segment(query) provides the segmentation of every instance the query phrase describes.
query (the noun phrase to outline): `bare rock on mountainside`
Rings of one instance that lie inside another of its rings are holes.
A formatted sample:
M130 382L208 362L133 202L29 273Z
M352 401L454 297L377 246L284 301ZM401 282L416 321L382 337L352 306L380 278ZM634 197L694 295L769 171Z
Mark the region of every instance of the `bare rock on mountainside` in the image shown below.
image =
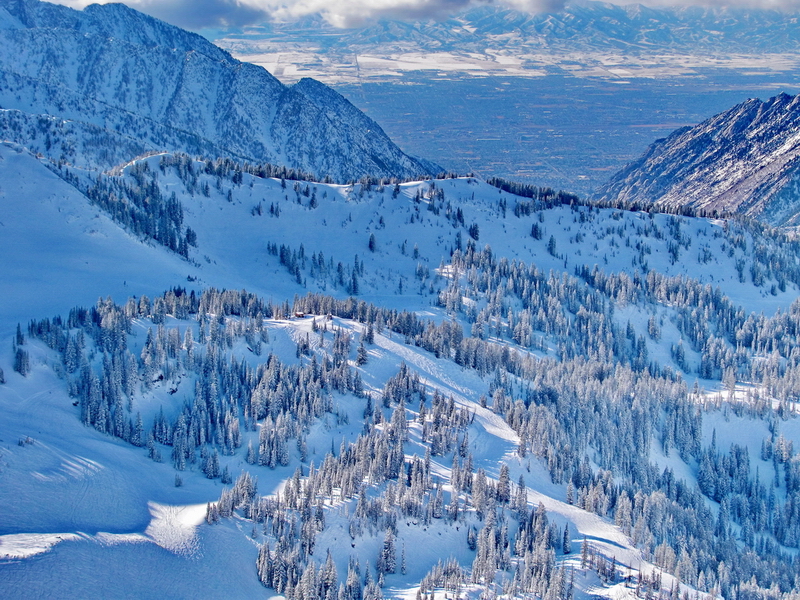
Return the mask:
M617 173L595 194L599 200L649 204L671 209L697 209L710 213L736 213L759 219L775 226L800 224L800 97L781 94L766 101L750 99L695 126L678 129L669 136L652 144L644 155Z
M179 29L120 4L92 5L81 11L34 0L0 0L0 108L0 134L55 159L104 168L130 158L129 151L179 150L212 157L224 155L260 162L269 162L344 181L365 175L407 177L439 171L436 165L407 156L386 135L379 126L332 89L306 80L288 88L261 67L239 61L198 35Z

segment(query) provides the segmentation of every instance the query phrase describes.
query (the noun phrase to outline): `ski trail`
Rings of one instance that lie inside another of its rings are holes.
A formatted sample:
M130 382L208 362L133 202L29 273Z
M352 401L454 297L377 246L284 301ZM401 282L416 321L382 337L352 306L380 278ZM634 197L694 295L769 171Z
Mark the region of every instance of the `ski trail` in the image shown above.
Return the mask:
M428 378L434 378L439 380L443 384L449 388L458 392L463 397L455 399L463 403L467 402L466 396L471 395L475 391L461 385L450 378L442 368L438 365L436 361L422 355L419 350L415 351L404 344L399 343L382 335L375 335L375 344L387 351L397 355L408 364L413 366L425 373Z
M441 366L441 362L447 359L431 359L423 354L424 350L402 344L381 335L376 335L374 344L398 356L409 365L414 367L425 374L425 379L430 383L440 383L434 387L445 387L452 392L456 403L466 407L475 413L475 417L487 434L504 440L510 444L515 444L519 442L519 437L505 421L502 417L483 407L469 397L476 395L476 390L467 387L453 380ZM503 456L507 452L501 452L498 457ZM502 450L500 447L493 450Z

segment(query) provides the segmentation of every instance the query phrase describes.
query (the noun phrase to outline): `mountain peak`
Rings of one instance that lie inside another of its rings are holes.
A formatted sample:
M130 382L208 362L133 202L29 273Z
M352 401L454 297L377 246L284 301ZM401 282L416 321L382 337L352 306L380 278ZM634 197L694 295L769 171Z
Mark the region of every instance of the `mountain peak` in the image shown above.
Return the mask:
M255 162L269 162L344 181L367 175L404 178L428 173L431 167L404 154L372 121L333 90L310 80L289 89L263 68L238 61L197 34L185 31L120 4L92 5L81 11L34 0L0 0L0 59L0 106L30 115L47 114L85 124L84 133L70 142L71 152L53 155L47 147L43 152L53 159L107 168L119 157L107 148L135 140L139 151L180 150L208 157L231 156ZM89 134L87 127L101 127L104 131L101 148L94 133ZM25 143L13 129L2 133L7 139Z
M690 208L727 213L738 213L761 219L773 225L798 224L800 205L794 191L800 184L800 97L782 93L765 101L751 98L693 127L683 128L652 144L644 155L617 173L596 195L601 200L651 204L672 209Z

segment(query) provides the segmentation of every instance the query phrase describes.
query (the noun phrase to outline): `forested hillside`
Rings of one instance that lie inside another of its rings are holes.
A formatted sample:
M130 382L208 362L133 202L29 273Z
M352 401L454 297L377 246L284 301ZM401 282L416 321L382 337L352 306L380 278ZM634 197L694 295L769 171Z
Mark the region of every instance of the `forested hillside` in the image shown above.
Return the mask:
M101 287L119 276L102 269L74 298L95 290L102 297L90 306L56 309L70 298L42 299L36 305L49 312L12 327L3 363L4 439L20 442L4 449L4 498L11 507L3 521L7 580L14 590L31 589L30 578L43 567L64 577L65 596L105 588L69 574L68 565L80 556L106 561L109 575L122 555L150 564L153 548L172 556L158 568L194 574L214 556L234 567L213 581L210 594L220 595L247 580L287 597L369 598L450 593L563 598L618 594L780 597L793 592L798 529L795 403L798 397L797 244L785 234L746 220L725 221L599 206L553 190L466 177L403 182L367 178L350 186L321 184L305 174L265 165L157 154L104 175L51 164L51 176L158 254L185 267L186 278L165 293L106 297ZM3 162L43 168L23 151L7 148ZM63 495L71 501L45 512L31 503ZM54 268L33 256L22 259L45 274ZM146 583L126 572L124 580L147 596ZM121 492L124 499L119 517L110 509ZM94 236L85 229L72 243L83 244ZM235 291L247 280L258 293ZM130 472L136 491L118 477ZM23 490L30 501L12 503Z

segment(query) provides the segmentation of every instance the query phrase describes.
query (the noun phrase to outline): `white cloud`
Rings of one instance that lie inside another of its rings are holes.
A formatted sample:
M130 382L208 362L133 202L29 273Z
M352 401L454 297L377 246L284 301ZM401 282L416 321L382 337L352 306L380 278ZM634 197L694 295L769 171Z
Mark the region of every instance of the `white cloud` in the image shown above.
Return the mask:
M529 12L548 12L558 10L563 7L563 0L123 0L126 5L174 24L190 28L221 25L236 26L268 20L289 21L308 15L319 14L335 27L356 27L383 17L397 19L442 19L474 5L494 3ZM79 9L94 2L103 3L119 0L50 0Z
M356 27L382 17L396 19L442 19L469 7L482 4L494 4L532 13L555 12L562 8L565 0L124 0L126 5L174 24L192 29L215 26L239 26L272 20L285 21L319 13L335 27ZM642 4L653 6L674 6L689 5L712 6L729 6L786 10L797 10L800 6L800 0L648 0ZM78 9L90 4L93 0L52 0ZM625 0L617 0L618 5L632 3ZM102 3L114 0L94 0Z
M289 4L277 7L269 12L276 18L282 20L318 13L336 27L349 27L361 25L371 20L382 17L408 19L431 18L444 18L465 8L472 4L472 0L350 0L346 2L319 0L298 0ZM269 0L247 0L266 4Z
M121 2L132 8L178 26L193 29L212 26L240 26L264 21L270 18L269 5L278 3L271 0L251 0L247 1L231 0L125 0ZM104 4L121 0L48 0L56 3L66 5L80 10L90 4Z

